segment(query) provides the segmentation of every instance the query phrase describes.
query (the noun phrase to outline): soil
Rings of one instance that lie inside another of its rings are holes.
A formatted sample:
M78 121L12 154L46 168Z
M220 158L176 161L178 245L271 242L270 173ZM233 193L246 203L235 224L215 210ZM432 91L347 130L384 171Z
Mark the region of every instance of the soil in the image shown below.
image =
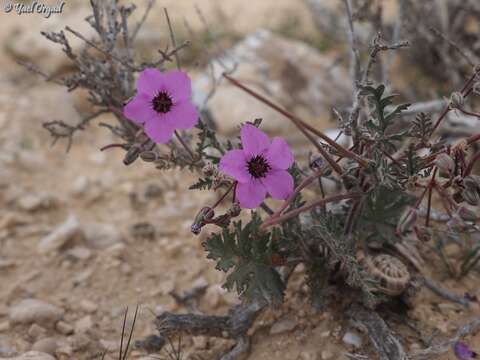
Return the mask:
M42 121L76 116L74 111L75 99L63 89L34 78L18 67L6 54L0 56L0 285L0 359L9 348L21 353L28 352L39 339L53 337L57 341L56 352L58 359L99 359L104 349L108 349L107 358L117 358L122 321L126 306L130 308L129 325L135 304L140 304L140 313L135 327L134 340L155 333L154 314L163 311L188 312L186 308L177 304L169 293L185 291L199 285L208 285L207 293L199 301L199 311L222 315L237 301L234 294L226 294L220 286L224 277L205 256L201 243L211 227L197 237L190 232L190 225L198 209L217 200L212 193L184 190L195 181L195 176L176 170L160 172L139 161L127 167L122 164L122 151L99 152L101 147L116 140L103 128L92 126L77 136L69 153L65 153L65 143L60 142L51 148L48 133L41 128ZM309 303L301 268L297 270L289 285L285 303L262 314L252 330L253 341L250 359L277 359L281 360L308 359L349 359L344 353L360 353L374 359L367 337L356 330L343 315L349 299L333 292L327 298L327 305L323 311L315 311ZM397 318L387 317L387 322L404 342L407 351L424 347L419 338L436 334L435 340L450 338L459 327L480 313L478 304L465 309L422 289L416 298L413 310ZM60 249L42 254L38 252L38 242L71 214L76 216L83 231L94 223L111 224L120 237L105 249L93 246L79 236ZM73 334L62 333L57 327L40 324L41 330L32 325L10 323L11 308L25 298L41 299L64 309L64 322L73 328ZM252 16L251 11L238 12L240 32L246 32L258 26L272 26L270 14L283 14L294 8L299 8L299 16L308 16L305 8L291 5L297 1L263 0ZM477 274L472 272L461 280L451 279L440 261L426 249L424 259L434 258L426 270L444 287L458 294L469 293L480 297ZM184 336L183 351L192 358L215 359L231 347L233 342L213 339L193 338ZM1 13L0 37L2 45L13 26L28 32L29 22L48 21L37 16ZM177 11L185 17L194 16L193 1L166 1L172 17ZM132 225L147 222L157 230L154 239L138 238L132 235ZM203 10L214 4L222 7L226 16L237 12L243 1L214 2L200 1ZM362 344L357 348L341 340L347 332L359 334ZM480 350L480 333L463 340ZM29 207L25 195L42 200L39 206ZM147 355L136 349L129 358L136 359ZM453 352L436 359L455 359ZM98 122L113 122L109 116L103 116Z

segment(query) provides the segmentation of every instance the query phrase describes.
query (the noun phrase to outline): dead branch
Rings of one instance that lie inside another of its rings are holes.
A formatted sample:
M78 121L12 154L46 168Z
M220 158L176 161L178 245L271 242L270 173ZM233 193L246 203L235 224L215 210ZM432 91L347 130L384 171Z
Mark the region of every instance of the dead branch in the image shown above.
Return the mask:
M407 360L409 359L400 342L391 331L383 319L373 310L371 310L359 304L354 304L347 312L347 313L359 327L367 333L374 348L379 355L380 360Z
M443 342L439 344L435 344L423 350L417 351L411 354L411 360L424 360L438 357L440 355L446 352L451 348L454 343L458 341L462 338L469 334L476 332L480 329L480 318L477 318L462 327L458 330L453 338L447 341Z
M469 306L469 301L463 297L453 293L437 284L431 279L427 277L423 277L423 282L427 288L428 288L433 292L439 296L444 298L450 301L461 305L467 307Z

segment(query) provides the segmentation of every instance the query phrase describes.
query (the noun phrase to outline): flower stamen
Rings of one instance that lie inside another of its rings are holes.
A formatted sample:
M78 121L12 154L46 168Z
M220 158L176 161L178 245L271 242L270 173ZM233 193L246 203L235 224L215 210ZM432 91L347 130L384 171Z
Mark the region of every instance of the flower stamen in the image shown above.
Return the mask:
M261 178L265 177L267 173L271 170L271 167L263 156L259 155L253 157L247 162L248 172L255 178Z
M152 104L152 108L158 113L165 113L169 112L173 104L173 102L171 98L167 92L163 91L161 91L153 98L151 102Z

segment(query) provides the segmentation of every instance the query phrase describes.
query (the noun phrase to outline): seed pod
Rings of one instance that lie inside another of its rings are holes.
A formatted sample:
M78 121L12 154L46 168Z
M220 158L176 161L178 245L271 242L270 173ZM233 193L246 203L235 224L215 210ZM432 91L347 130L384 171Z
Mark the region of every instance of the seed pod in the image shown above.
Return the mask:
M464 104L464 97L461 92L453 92L451 95L450 100L450 104L449 104L452 109L456 109L461 108Z
M475 190L477 189L465 188L462 192L462 196L465 201L469 204L475 206L479 205L480 203L480 196L479 191Z
M157 160L157 154L153 151L145 151L140 154L141 159L146 162L153 162Z
M455 167L455 163L453 159L448 155L444 153L442 153L437 156L434 162L435 165L442 171L450 174L454 169Z
M309 165L311 169L315 171L321 169L325 164L323 157L316 155L311 155Z
M477 217L476 213L464 206L460 206L457 211L458 215L460 216L462 220L467 221L475 221L478 219L478 215Z
M230 217L235 217L239 216L241 212L241 208L238 202L236 202L232 204L232 205L229 209L227 213Z
M139 147L134 145L135 146L131 146L125 155L123 162L127 166L131 164L138 159L140 153L140 149Z
M203 226L205 226L207 222L207 220L211 220L214 216L215 214L213 209L209 207L203 207L198 213L195 218L193 223L191 226L191 232L197 236L200 232Z
M404 212L400 218L398 222L396 232L400 235L406 233L415 223L417 219L417 210L409 207Z
M480 176L476 175L467 175L463 180L463 184L466 189L476 190L479 191L480 189Z

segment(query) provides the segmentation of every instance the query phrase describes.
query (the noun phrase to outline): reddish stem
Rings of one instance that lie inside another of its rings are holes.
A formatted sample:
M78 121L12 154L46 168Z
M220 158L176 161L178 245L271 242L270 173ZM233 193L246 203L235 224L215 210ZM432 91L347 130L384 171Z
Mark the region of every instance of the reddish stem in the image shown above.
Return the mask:
M479 152L475 153L468 163L467 167L466 168L464 174L464 176L468 176L471 172L475 163L480 159L480 151L477 151Z
M432 192L435 181L435 179L438 169L436 166L433 172L432 177L429 183L428 188L428 194L427 211L425 223L426 228L427 227L429 227L430 216L431 210Z
M271 215L269 220L276 217L280 216L283 211L287 208L299 193L306 187L323 174L323 169L322 169L304 179L302 182L282 205L279 210L277 210L272 216Z
M122 147L122 149L125 145L126 144L117 143L113 143L115 144L110 144L105 146L101 148L100 147L100 151L103 151L108 149L118 147Z
M325 151L318 146L317 142L310 137L305 130L306 129L322 139L328 144L346 157L350 158L358 162L364 168L368 167L368 163L364 159L340 145L323 133L314 128L293 114L284 109L242 84L238 81L226 74L222 75L236 86L283 115L293 122L306 137L314 143L314 144L334 169L336 168L334 164L335 162L329 155L325 156ZM342 172L340 168L340 175Z
M216 208L225 198L236 185L237 183L237 181L234 181L227 190L215 203L211 208L212 210Z
M290 211L281 216L274 218L272 218L266 221L261 225L260 229L263 230L270 226L280 223L295 217L304 212L312 209L319 206L332 202L359 197L363 194L359 193L348 193L346 194L342 194L334 195L329 197L317 199L317 200L310 204Z

